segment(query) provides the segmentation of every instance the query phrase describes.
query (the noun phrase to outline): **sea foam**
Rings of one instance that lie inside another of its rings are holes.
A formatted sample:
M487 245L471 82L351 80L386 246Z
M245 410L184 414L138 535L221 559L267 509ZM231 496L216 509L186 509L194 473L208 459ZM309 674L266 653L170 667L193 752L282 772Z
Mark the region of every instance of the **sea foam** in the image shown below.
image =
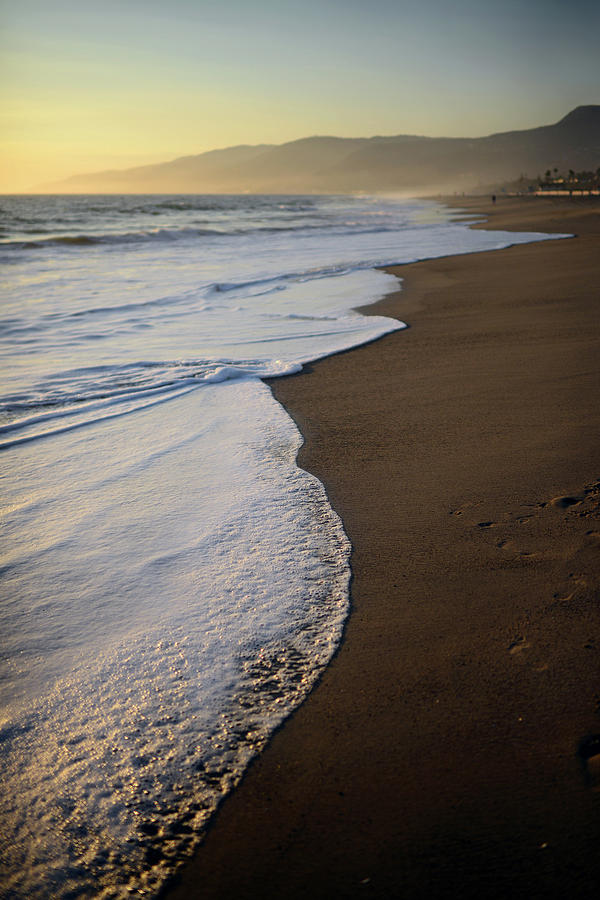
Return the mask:
M198 835L222 795L236 783L250 758L263 746L270 732L307 693L338 643L348 604L348 541L320 483L294 465L301 438L295 426L259 380L214 385L174 398L162 407L159 422L153 409L46 441L41 455L35 443L3 455L8 488L6 523L14 539L5 560L4 581L8 602L2 611L5 663L1 685L2 796L0 802L9 892L22 897L119 895L130 887L156 887Z

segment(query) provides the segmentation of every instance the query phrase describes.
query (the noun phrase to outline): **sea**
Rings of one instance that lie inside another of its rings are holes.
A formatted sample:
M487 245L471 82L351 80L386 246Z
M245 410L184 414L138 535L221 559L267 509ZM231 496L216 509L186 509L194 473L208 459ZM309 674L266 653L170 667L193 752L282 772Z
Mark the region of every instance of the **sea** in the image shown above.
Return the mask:
M0 198L0 266L3 272L0 317L0 453L2 548L0 623L0 896L10 899L153 896L199 843L212 814L280 724L308 694L339 645L349 608L350 543L321 483L295 464L303 436L262 379L299 373L303 365L406 327L401 321L354 312L399 287L399 281L380 267L447 255L479 252L549 236L469 229L473 217L432 201L360 196L77 196L5 196Z

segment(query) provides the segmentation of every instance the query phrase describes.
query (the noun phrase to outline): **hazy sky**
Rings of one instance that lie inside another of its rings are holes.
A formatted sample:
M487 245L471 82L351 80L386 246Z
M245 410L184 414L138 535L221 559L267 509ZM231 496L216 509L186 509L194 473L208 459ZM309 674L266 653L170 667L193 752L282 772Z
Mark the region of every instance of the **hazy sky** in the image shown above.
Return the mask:
M600 103L600 0L272 0L2 0L0 141L3 176L0 191L17 190L75 173L154 162L240 143L278 143L313 134L352 136L407 133L433 135L473 136L552 123L579 104Z

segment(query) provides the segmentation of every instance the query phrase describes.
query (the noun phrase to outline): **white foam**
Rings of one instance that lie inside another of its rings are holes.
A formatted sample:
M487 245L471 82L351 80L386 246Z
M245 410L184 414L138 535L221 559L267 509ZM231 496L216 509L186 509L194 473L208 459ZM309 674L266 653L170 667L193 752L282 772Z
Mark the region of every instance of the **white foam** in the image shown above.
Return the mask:
M349 544L319 482L294 465L301 435L262 382L240 380L192 391L155 410L46 440L42 458L33 444L3 454L10 491L3 517L14 538L6 561L5 584L18 586L19 599L3 609L1 626L10 658L0 681L3 712L0 808L8 854L9 890L20 896L126 895L128 885L155 887L191 843L188 830L193 825L196 837L224 791L236 783L248 761L283 717L305 696L338 643L347 607ZM24 614L24 598L31 602L36 616Z

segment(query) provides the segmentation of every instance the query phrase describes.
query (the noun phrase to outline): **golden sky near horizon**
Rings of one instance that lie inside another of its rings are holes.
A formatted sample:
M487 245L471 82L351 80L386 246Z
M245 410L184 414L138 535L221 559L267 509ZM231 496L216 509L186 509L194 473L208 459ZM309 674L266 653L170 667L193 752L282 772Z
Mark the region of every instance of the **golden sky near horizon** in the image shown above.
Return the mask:
M584 1L535 0L525 8L514 0L494 4L486 0L456 0L451 6L441 0L283 0L173 0L169 5L157 0L105 0L102 5L84 0L19 0L2 6L0 140L0 192L21 191L77 173L151 163L241 143L279 143L314 134L369 136L375 134L477 135L553 123L579 104L600 102L600 70L596 42L600 27L600 4Z

